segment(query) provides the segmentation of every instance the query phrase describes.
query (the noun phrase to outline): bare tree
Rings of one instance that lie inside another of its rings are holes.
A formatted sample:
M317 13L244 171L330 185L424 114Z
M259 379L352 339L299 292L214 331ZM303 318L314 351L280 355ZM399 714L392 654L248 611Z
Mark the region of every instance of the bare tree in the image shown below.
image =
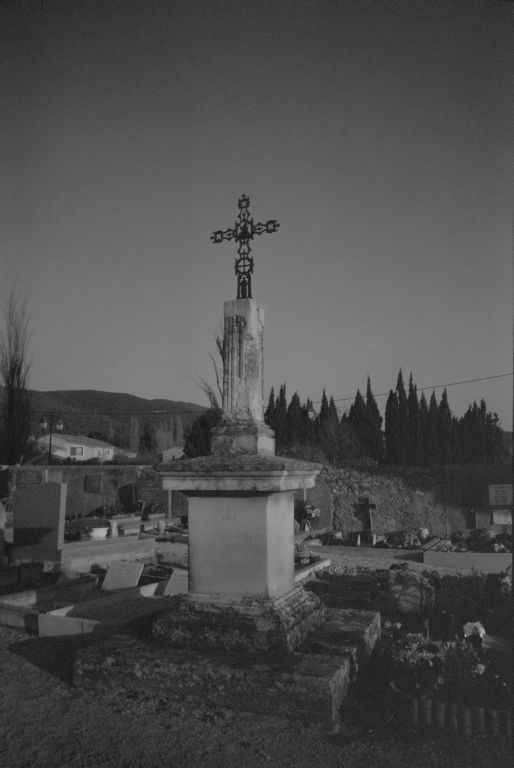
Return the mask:
M28 354L29 332L29 317L27 309L27 299L22 299L15 287L10 292L6 302L4 311L5 329L0 335L0 377L3 387L1 409L2 432L0 449L3 461L8 464L18 464L22 459L30 433L31 425L31 407L28 386L28 376L32 361Z
M217 413L221 413L221 408L220 403L223 399L223 363L224 357L223 353L224 349L224 327L222 321L214 334L214 339L217 351L221 358L222 363L221 368L211 353L208 354L212 361L216 380L216 387L217 391L201 377L193 378L195 382L205 394L209 401L211 409Z
M139 421L137 416L133 415L130 419L129 430L129 435L128 439L129 445L130 450L139 453L140 447L141 437L141 433Z

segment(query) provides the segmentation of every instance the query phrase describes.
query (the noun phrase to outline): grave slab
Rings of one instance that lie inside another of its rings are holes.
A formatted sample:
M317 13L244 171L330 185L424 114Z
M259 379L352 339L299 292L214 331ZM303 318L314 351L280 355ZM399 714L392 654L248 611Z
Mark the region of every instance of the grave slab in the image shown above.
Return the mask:
M131 562L119 561L111 564L104 579L102 586L102 590L109 591L137 586L143 570L144 564Z
M72 617L57 615L53 615L48 613L38 615L38 631L39 637L45 637L64 636L80 634L91 634L99 625L100 621L89 620Z
M119 560L125 561L129 559L139 559L150 557L154 551L155 541L154 537L140 538L136 536L122 536L112 539L96 540L65 543L61 554L60 569L67 570L89 572L92 565L99 565L105 567Z
M163 589L163 595L166 596L177 594L188 594L188 570L175 569ZM159 590L157 590L158 594Z

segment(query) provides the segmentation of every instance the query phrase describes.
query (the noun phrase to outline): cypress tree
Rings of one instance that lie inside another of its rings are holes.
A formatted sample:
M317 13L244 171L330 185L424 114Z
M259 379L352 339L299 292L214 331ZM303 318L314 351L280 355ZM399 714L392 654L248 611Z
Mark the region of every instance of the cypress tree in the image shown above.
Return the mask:
M417 394L417 388L413 381L413 377L411 372L409 380L408 409L409 437L409 464L416 466L422 466L422 438L420 420L420 409Z
M272 429L274 429L275 419L275 399L274 388L272 387L270 391L268 403L265 413L264 419L266 424Z
M329 421L330 418L328 401L325 390L324 388L323 392L320 410L319 417L319 422L322 433L325 426Z
M421 462L423 466L428 466L427 452L428 448L428 405L423 390L419 400L419 424L420 430L421 452Z
M369 428L368 430L366 404L358 388L355 400L350 409L348 416L348 422L352 427L358 439L360 448L359 458L371 456L371 451L369 443Z
M337 460L338 450L339 424L339 418L333 397L331 395L329 403L327 416L324 428L325 449L332 461L332 464L335 465Z
M384 463L392 465L396 465L400 463L399 441L399 424L398 401L397 394L390 389L385 411L385 450Z
M451 449L452 463L457 464L464 463L462 457L461 443L460 436L460 420L456 416L452 415L451 438Z
M289 451L296 450L305 443L304 419L299 396L296 391L291 400L287 409L285 428L284 443Z
M404 385L402 370L400 369L397 381L396 390L398 401L398 441L399 463L405 465L409 463L409 418L407 397Z
M438 407L437 418L437 434L440 453L440 459L443 464L448 464L452 462L452 414L448 402L447 391L445 387Z
M503 431L499 425L499 418L497 413L487 412L485 422L485 438L486 458L487 464L494 464L503 463L506 458L506 452L504 444Z
M366 402L366 407L367 421L369 433L368 442L368 446L371 457L378 462L382 461L383 453L383 436L381 427L383 420L381 416L375 399L371 389L370 378L369 375L367 379Z
M285 444L286 430L287 409L286 386L285 383L280 386L279 394L275 401L274 422L274 426L276 446L277 453L282 453L286 448Z
M478 449L479 463L486 463L486 426L487 408L484 399L481 399L480 404L478 422L480 426L477 432L477 443L479 447Z
M430 399L428 412L425 447L425 465L430 466L441 463L441 455L438 440L438 434L437 430L438 424L438 407L434 390Z

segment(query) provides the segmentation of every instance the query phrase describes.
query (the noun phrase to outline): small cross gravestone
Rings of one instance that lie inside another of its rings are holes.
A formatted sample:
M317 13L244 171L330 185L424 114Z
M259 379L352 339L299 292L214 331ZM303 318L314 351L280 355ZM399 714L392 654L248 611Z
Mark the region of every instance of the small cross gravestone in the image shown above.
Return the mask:
M368 526L370 531L373 531L373 511L375 511L377 507L376 503L371 501L369 496L359 497L358 500L360 506L367 512L368 520Z

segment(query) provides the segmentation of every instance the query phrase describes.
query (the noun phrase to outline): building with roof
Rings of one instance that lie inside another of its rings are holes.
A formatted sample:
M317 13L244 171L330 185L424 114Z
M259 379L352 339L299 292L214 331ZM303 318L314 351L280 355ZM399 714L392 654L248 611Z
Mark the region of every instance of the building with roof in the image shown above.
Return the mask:
M166 449L159 454L159 459L162 463L166 463L172 461L180 459L184 454L183 448L179 446L176 446L171 448Z
M78 436L58 434L53 433L52 436L52 457L60 459L73 459L77 461L85 461L91 459L98 459L103 462L111 461L115 455L121 455L130 458L135 458L137 453L118 448L110 444L100 440L84 436ZM48 434L35 441L48 451L49 441L49 436Z

